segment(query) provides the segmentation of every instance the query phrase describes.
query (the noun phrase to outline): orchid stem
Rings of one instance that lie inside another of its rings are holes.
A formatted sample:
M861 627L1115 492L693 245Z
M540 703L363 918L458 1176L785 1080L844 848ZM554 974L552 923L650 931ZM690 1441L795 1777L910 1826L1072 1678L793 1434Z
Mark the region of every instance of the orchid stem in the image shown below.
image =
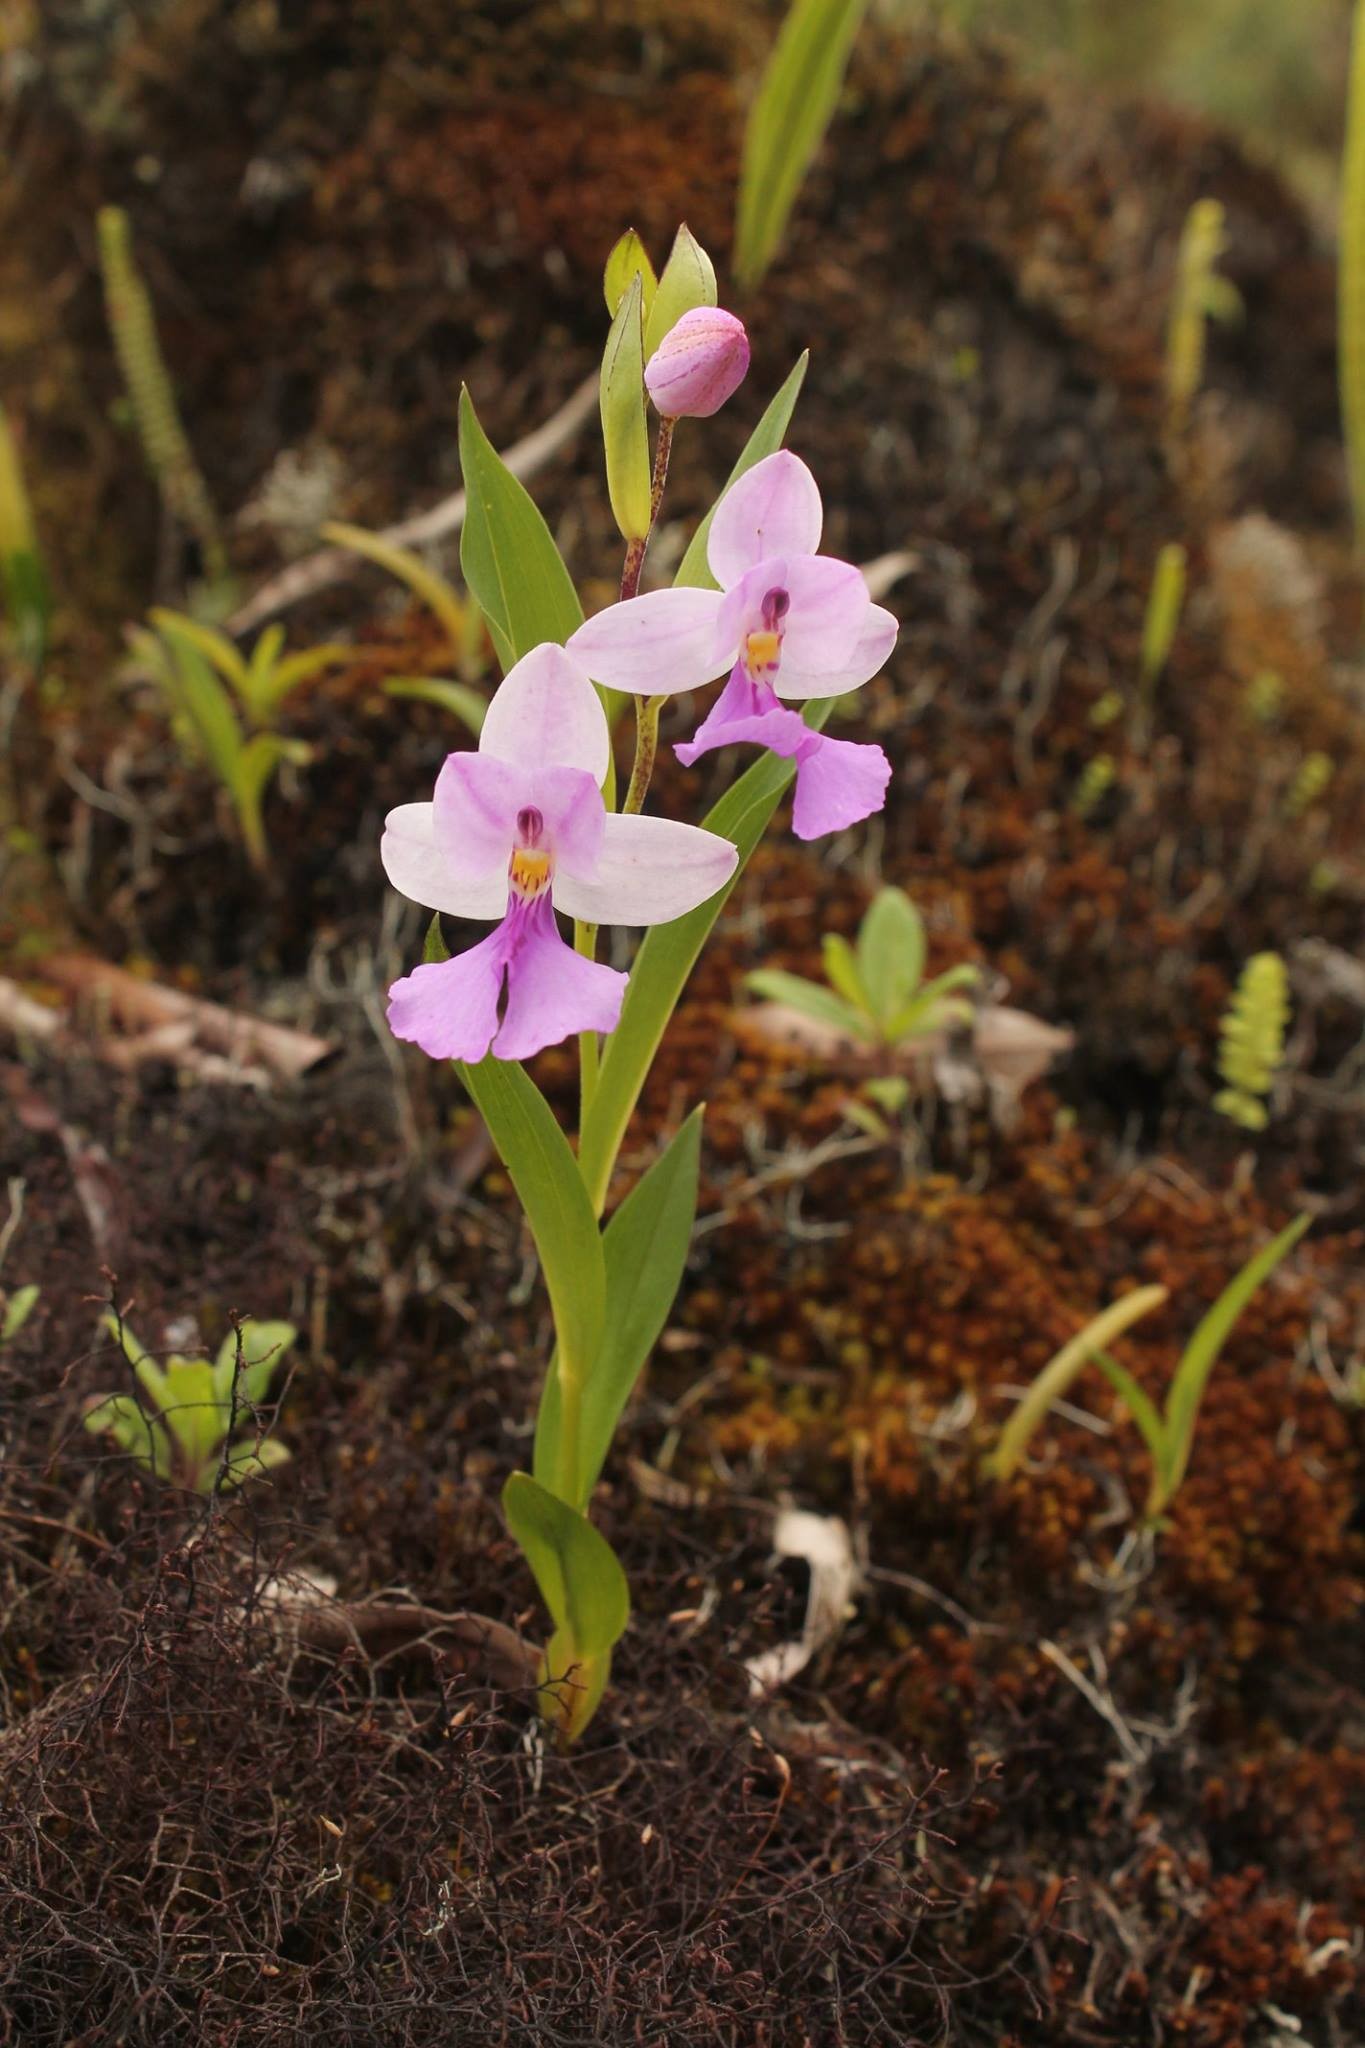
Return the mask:
M662 417L657 438L652 476L649 527L644 536L632 540L628 543L620 587L620 599L623 603L637 596L646 552L659 509L665 487L676 420Z
M654 768L657 752L660 711L666 699L662 696L636 697L636 737L635 754L630 783L622 807L623 813L632 814L642 810Z
M579 1034L580 1074L580 1131L586 1120L597 1084L600 1059L600 1046L596 1031L586 1031ZM575 920L574 931L574 946L577 953L590 960L595 958L598 928L596 924Z
M665 416L660 421L653 466L649 530L642 539L630 541L622 574L620 595L622 602L636 597L645 556L665 488L676 420ZM636 696L636 746L631 778L622 808L624 814L637 814L643 809L657 754L659 715L664 697Z

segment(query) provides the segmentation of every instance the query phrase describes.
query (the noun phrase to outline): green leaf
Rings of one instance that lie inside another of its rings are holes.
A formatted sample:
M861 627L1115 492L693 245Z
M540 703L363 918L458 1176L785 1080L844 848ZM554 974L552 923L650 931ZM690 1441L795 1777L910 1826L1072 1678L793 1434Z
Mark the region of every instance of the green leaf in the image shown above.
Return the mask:
M526 1474L518 1472L508 1477L501 1500L509 1528L526 1557L557 1630L568 1636L572 1651L590 1658L609 1650L622 1634L629 1620L629 1594L624 1572L609 1544L584 1516Z
M169 1361L167 1390L161 1405L161 1416L184 1453L185 1465L193 1472L220 1447L228 1424L227 1406L216 1395L213 1366L206 1360L176 1358Z
M1233 1328L1263 1283L1306 1233L1312 1218L1303 1213L1247 1262L1202 1319L1182 1355L1166 1402L1166 1428L1169 1456L1163 1505L1175 1495L1188 1467L1200 1406L1211 1372Z
M925 964L926 944L923 921L909 897L899 888L887 887L879 891L864 918L858 934L856 952L859 975L867 994L871 1012L885 1033L897 1012L906 1004L919 986Z
M449 582L413 552L366 530L346 523L333 522L321 527L321 537L332 545L356 553L392 574L432 611L443 627L456 658L460 656L464 642L465 623L463 603Z
M233 790L242 748L241 730L226 688L216 676L193 636L183 630L183 622L170 623L170 615L162 614L158 629L174 657L165 673L172 683L175 703L189 721L203 757L227 790Z
M356 649L343 643L327 643L300 650L272 664L261 680L254 707L259 717L273 716L292 691L329 667L342 666L356 659Z
M440 914L436 913L431 918L424 940L422 964L438 964L447 960L451 957L448 949L445 944L440 923Z
M459 1071L488 1128L531 1226L550 1298L558 1350L558 1370L572 1384L584 1388L598 1354L604 1329L606 1280L602 1242L577 1160L542 1094L521 1067L489 1056L476 1065L460 1064ZM576 1456L570 1462L575 1475L579 1464ZM562 1445L555 1448L568 1461Z
M643 377L642 284L639 275L633 278L612 323L604 351L600 377L600 408L609 499L619 530L627 542L644 540L651 525L651 468Z
M575 589L543 518L523 486L511 474L483 432L467 390L461 390L458 445L468 504L461 540L461 563L466 583L482 609L504 671L536 645L548 641L562 644L584 618Z
M1002 1481L1010 1478L1033 1434L1054 1402L1063 1397L1090 1359L1142 1317L1167 1300L1167 1289L1153 1285L1130 1292L1091 1319L1039 1372L1000 1435L996 1449L984 1462L989 1475Z
M596 1088L581 1130L579 1163L595 1215L604 1207L614 1164L645 1078L693 965L795 772L791 763L767 754L751 766L709 812L704 827L732 840L740 853L735 873L718 893L691 913L648 931L636 955L617 1028L608 1039ZM818 731L828 717L832 699L806 705L806 722Z
M1155 1473L1161 1474L1166 1458L1166 1433L1163 1420L1154 1402L1133 1375L1104 1349L1094 1352L1094 1360L1119 1396L1142 1435L1152 1458Z
M429 702L456 715L476 738L480 732L486 715L488 700L484 693L467 684L450 679L414 677L393 679L385 683L385 694L396 699L409 699Z
M185 614L154 606L148 615L156 629L168 639L192 643L219 674L245 701L249 696L248 665L233 642L225 635Z
M928 983L889 1019L884 1029L885 1038L893 1045L900 1045L920 1036L970 1020L973 1013L971 1005L954 997L957 988L974 988L980 981L979 969L969 963L961 963Z
M700 523L684 555L674 580L676 585L714 589L718 586L708 567L706 551L711 523L718 505L732 485L749 469L782 446L802 387L809 363L809 351L804 351L765 411L751 435L716 501Z
M258 1443L253 1439L235 1444L228 1457L223 1474L224 1487L239 1487L251 1478L260 1477L290 1460L292 1454L288 1447L272 1437L263 1437ZM199 1491L210 1492L217 1482L221 1460L216 1460L201 1471L199 1478Z
M244 1324L241 1335L242 1349L242 1373L237 1385L238 1405L256 1406L263 1400L272 1377L299 1336L296 1327L284 1321L257 1321L253 1319ZM237 1333L230 1330L219 1349L214 1368L214 1394L226 1412L230 1410L237 1357Z
M827 987L783 970L761 969L745 975L746 986L756 994L794 1009L818 1022L859 1041L866 1042L870 1036L866 1017Z
M84 1416L84 1428L93 1433L107 1433L113 1437L120 1450L134 1458L160 1479L169 1480L173 1467L173 1452L165 1430L155 1418L148 1416L131 1395L115 1393L93 1407Z
M645 246L632 227L620 237L610 252L604 272L604 293L609 316L614 319L634 277L641 278L644 316L647 320L657 286L657 280Z
M840 934L826 933L822 940L822 960L828 982L861 1015L870 1016L870 1006L867 992L862 983L853 949Z
M866 0L795 0L777 39L746 125L735 236L735 269L740 282L751 289L763 276L776 253L802 181L835 112L851 48L865 10Z
M601 1349L584 1389L578 1506L587 1502L600 1474L621 1415L664 1326L680 1286L695 1219L703 1109L698 1107L612 1216L602 1237L606 1275L606 1325ZM536 1436L535 1475L544 1485L553 1484L553 1449L559 1434L559 1381L553 1370L545 1382Z
M644 332L644 353L646 360L653 354L666 335L684 314L703 306L716 306L718 297L715 270L709 256L684 222L678 229L670 255L660 278Z
M0 1296L0 1300L3 1304L3 1312L0 1316L0 1344L8 1343L18 1334L29 1318L39 1298L40 1290L38 1284L27 1284L16 1289L6 1298Z

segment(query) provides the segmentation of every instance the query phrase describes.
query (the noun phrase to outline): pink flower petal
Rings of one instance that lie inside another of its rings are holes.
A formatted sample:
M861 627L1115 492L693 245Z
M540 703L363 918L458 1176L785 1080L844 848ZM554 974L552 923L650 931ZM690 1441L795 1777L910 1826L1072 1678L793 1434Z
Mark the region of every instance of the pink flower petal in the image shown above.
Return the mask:
M437 779L433 807L436 840L447 869L459 881L467 883L496 872L505 881L509 856L516 841L518 813L528 801L529 778L523 767L475 752L449 754Z
M734 659L735 645L717 650L716 633L722 602L719 592L681 587L651 593L607 607L574 632L568 643L569 651L599 683L635 694L667 694L696 688L718 677Z
M597 780L578 768L555 767L538 769L528 779L527 803L540 811L543 821L543 844L551 853L557 869L567 865L587 877L596 873L603 840L605 805Z
M792 824L796 837L811 840L856 823L883 808L892 765L879 746L830 739L822 734L812 734L810 747L799 756Z
M786 559L784 584L791 602L783 624L782 664L789 662L797 671L833 671L848 665L867 624L871 601L860 569L827 556L809 555ZM782 689L780 669L774 687Z
M582 666L561 647L546 642L530 651L509 671L490 702L479 740L479 754L529 767L565 766L581 769L600 784L605 775L609 756L609 735L601 702Z
M881 670L893 649L899 630L898 622L890 612L879 606L871 605L869 618L846 664L833 672L818 672L804 669L790 659L784 646L782 663L776 679L777 692L787 701L803 701L841 695L861 687Z
M430 909L473 919L496 919L503 914L507 898L506 853L499 867L474 879L456 879L436 841L432 802L401 805L387 815L381 846L381 860L390 883L403 895Z
M768 687L753 684L740 664L736 666L712 709L690 741L675 746L676 757L688 767L705 754L725 745L747 742L766 745L790 758L810 733L800 715L779 705Z
M808 467L789 451L781 450L755 464L726 491L713 516L707 544L708 565L720 586L727 590L758 563L770 557L813 555L818 550L822 527L822 508L819 490Z
M596 879L588 881L557 872L553 890L557 907L582 920L641 927L670 921L708 900L729 880L737 864L737 850L728 839L694 826L654 815L607 815L604 842Z
M429 1057L476 1062L484 1057L498 1028L498 1011L507 941L505 927L501 926L473 948L447 961L420 965L408 976L394 983L389 990L388 1024L395 1037L417 1044Z
M520 1060L581 1031L611 1032L618 1022L628 976L578 955L560 935L548 898L542 897L531 908L507 967L507 1001L504 1019L493 1042L493 1050L500 1059Z

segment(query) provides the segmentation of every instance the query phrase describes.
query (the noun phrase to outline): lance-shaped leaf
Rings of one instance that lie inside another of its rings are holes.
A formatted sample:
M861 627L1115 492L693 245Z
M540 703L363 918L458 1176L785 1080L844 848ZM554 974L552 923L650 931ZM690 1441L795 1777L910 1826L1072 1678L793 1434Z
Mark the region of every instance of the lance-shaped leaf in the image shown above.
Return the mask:
M647 321L657 287L657 280L647 252L639 236L633 228L626 231L612 248L604 270L604 293L609 316L615 317L634 277L641 278L644 315Z
M618 527L627 542L645 540L651 524L651 469L643 376L644 364L642 333L642 281L638 273L631 281L614 318L603 355L600 380L600 407L609 498Z
M467 390L462 390L460 402L459 449L467 500L466 518L461 537L461 565L466 584L481 608L504 672L535 646L547 640L562 644L584 618L576 592L544 519L522 484L511 474L482 429Z
M560 1371L581 1387L585 1383L600 1346L604 1321L606 1280L601 1238L575 1157L543 1095L520 1065L489 1056L476 1065L460 1064L459 1072L488 1128L530 1224L551 1300Z
M795 0L780 32L746 125L735 238L735 268L740 281L750 288L759 282L775 255L804 176L834 113L853 41L865 11L866 0Z
M606 1325L601 1349L584 1388L580 1446L580 1505L587 1501L599 1477L621 1415L666 1322L681 1283L695 1218L703 1109L700 1105L612 1216L603 1234L606 1276ZM557 1374L550 1372L545 1383L536 1433L535 1475L544 1485L553 1484L559 1436L560 1396Z
M526 1473L517 1472L508 1477L501 1502L510 1529L527 1560L557 1630L568 1634L577 1653L592 1658L610 1649L629 1623L629 1594L624 1572L609 1544L581 1512L562 1501Z
M1310 1227L1311 1217L1303 1213L1247 1262L1202 1319L1184 1351L1174 1376L1166 1405L1167 1457L1163 1493L1157 1512L1176 1494L1188 1467L1199 1410L1212 1370L1233 1328L1257 1291Z
M647 360L683 315L699 307L717 305L717 285L714 267L707 253L684 223L679 229L647 314L644 336L644 353Z

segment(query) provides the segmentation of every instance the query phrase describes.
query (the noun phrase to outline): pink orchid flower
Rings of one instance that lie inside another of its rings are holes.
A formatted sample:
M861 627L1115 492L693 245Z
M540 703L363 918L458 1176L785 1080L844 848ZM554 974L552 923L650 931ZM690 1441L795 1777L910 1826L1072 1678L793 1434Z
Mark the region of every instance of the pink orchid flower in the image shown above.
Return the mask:
M792 827L799 838L813 839L859 821L882 807L891 769L881 747L838 740L812 730L788 703L842 696L869 681L884 664L896 640L898 624L888 611L873 603L859 568L818 553L823 516L819 489L805 463L781 450L754 465L723 496L712 519L706 557L720 590L675 587L627 600L596 615L571 636L568 647L598 681L635 694L671 694L701 686L729 670L727 684L693 739L675 750L685 764L732 742L756 742L797 763Z
M608 813L600 789L609 761L609 732L599 696L581 666L557 645L537 646L512 668L490 702L476 752L452 753L440 772L432 802L402 805L387 816L380 854L389 880L400 892L428 908L468 919L501 920L490 936L448 961L421 965L389 989L388 1022L396 1037L417 1043L429 1056L477 1062L491 1049L501 1059L520 1060L579 1031L611 1032L618 1020L628 976L577 954L559 933L555 910L588 922L644 926L671 921L705 901L729 879L738 861L735 846L716 834L666 818Z

